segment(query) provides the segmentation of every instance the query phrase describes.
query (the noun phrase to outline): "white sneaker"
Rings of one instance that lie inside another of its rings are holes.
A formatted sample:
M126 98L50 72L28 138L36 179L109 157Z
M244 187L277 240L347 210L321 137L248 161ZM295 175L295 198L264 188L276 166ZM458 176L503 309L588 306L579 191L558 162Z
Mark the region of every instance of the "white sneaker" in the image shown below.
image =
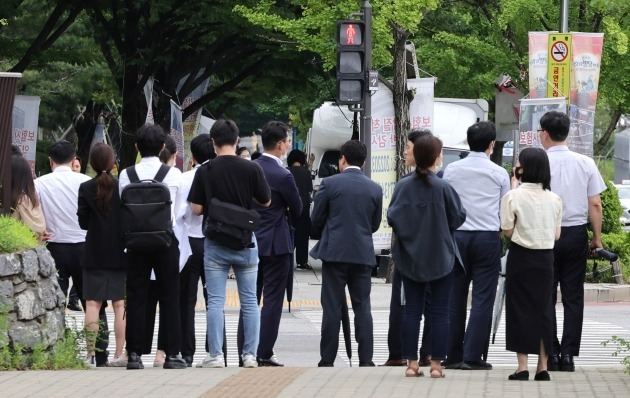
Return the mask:
M110 367L126 367L128 362L127 356L123 354L122 356L116 357L111 361L108 362L107 366Z
M208 353L202 362L197 364L196 367L199 368L222 368L224 367L224 363L223 356L221 355L213 356L209 354Z
M242 356L243 362L243 368L256 368L258 365L256 359L253 355L244 355Z
M95 356L86 357L86 358L84 362L85 366L89 368L96 368Z

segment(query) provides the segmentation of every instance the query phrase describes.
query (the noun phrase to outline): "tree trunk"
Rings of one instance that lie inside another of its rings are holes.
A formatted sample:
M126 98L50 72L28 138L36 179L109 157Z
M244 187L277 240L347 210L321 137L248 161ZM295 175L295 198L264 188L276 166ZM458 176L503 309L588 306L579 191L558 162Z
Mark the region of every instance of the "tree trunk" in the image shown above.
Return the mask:
M623 112L618 108L614 113L612 118L604 134L600 139L594 149L594 154L595 152L599 153L605 146L610 138L616 127Z

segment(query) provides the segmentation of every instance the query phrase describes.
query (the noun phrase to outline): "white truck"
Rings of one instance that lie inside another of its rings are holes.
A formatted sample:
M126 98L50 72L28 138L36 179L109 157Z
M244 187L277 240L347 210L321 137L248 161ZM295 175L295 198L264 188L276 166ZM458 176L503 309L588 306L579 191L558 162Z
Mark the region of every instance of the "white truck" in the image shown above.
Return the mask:
M410 79L407 84L416 90L415 97L410 106L410 115L412 127L426 127L442 140L444 145L444 166L466 156L469 150L466 138L467 128L478 121L488 120L488 102L482 99L433 98L433 78L430 79ZM391 236L391 230L386 220L386 213L396 180L395 163L396 156L393 126L394 112L391 92L382 83L372 98L371 178L382 186L384 194L383 203L383 214L381 228L373 235L376 255L389 255ZM309 156L314 155L313 169L316 174L314 180L315 192L322 178L338 173L339 148L342 144L351 139L353 114L346 106L338 106L331 102L326 102L314 112L312 127L308 135L305 150Z

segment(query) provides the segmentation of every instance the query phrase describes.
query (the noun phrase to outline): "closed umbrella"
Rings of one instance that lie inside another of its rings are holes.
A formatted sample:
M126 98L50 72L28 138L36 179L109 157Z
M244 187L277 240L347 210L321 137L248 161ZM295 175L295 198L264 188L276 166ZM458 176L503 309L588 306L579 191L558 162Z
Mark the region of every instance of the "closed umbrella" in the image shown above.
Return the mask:
M346 349L346 353L348 357L350 366L352 367L352 363L351 358L352 358L351 337L351 333L349 315L349 311L346 298L345 300L345 289L344 292L344 299L342 302L342 314L341 321L344 340Z
M506 266L508 252L506 252L505 256L502 257L501 262L501 269L499 277L497 292L495 298L491 330L492 332L492 342L494 345L496 335L499 325L505 300L505 288Z

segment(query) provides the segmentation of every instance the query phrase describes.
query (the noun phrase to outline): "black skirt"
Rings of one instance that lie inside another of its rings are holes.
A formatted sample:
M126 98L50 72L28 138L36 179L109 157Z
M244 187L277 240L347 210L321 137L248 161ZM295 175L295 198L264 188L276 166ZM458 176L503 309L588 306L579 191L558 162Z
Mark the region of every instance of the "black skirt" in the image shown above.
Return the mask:
M542 250L528 249L512 242L507 260L506 269L506 349L513 352L529 354L539 354L541 340L548 355L551 351L552 343L553 314L554 308L552 301L553 273L553 265L554 257L552 249Z
M111 300L121 300L125 298L126 269L87 268L83 268L83 300L90 300L100 301Z

